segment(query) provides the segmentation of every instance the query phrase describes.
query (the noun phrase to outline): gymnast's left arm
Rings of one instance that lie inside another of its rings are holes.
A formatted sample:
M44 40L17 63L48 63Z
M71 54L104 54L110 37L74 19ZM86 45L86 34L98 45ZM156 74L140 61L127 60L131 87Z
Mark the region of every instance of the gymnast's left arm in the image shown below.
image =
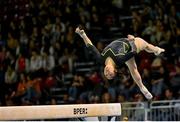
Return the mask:
M132 58L127 61L126 60L126 64L128 67L130 72L133 79L140 89L141 91L147 99L152 99L153 96L152 95L144 85L141 78L140 73L138 71L137 66L135 60L135 59L133 56Z

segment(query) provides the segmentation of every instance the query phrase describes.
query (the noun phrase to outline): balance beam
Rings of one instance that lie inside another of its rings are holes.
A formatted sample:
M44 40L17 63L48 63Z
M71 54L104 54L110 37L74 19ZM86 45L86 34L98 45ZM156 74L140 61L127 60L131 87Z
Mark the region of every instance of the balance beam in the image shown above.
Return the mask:
M119 103L111 103L109 104L83 104L65 105L50 105L32 106L14 106L4 107L0 107L0 120L30 120L47 119L51 119L70 118L88 117L105 116L120 116L121 114L121 104Z

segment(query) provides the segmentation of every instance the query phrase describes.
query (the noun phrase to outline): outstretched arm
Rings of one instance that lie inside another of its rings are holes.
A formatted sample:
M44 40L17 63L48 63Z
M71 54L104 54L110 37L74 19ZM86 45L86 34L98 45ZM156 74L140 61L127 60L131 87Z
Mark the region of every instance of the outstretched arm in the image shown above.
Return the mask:
M91 41L87 36L84 30L79 28L78 26L75 31L76 33L80 35L87 47L88 44L93 45Z
M88 50L92 51L92 52L94 56L94 57L98 63L102 64L102 59L101 55L97 49L92 43L91 41L87 36L83 29L80 29L78 26L75 31L76 33L80 35L86 45L86 46L88 49Z
M130 59L126 62L126 64L128 67L130 72L133 79L140 89L141 91L147 99L152 99L152 95L151 94L147 89L142 82L142 80L137 68L137 67L134 57Z

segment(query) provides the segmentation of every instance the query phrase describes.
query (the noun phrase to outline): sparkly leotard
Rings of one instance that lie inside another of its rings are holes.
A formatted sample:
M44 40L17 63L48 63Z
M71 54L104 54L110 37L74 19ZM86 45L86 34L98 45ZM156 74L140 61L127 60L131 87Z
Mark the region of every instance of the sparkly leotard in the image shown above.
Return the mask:
M104 63L106 59L106 58L111 57L117 66L118 67L119 67L123 64L128 60L133 57L136 53L135 51L132 51L132 49L131 45L128 40L127 38L121 38L116 40L115 40L110 43L110 44L105 47L101 54L99 52L96 48L95 46L88 44L87 47L91 49L95 55L97 60L103 64L104 64Z

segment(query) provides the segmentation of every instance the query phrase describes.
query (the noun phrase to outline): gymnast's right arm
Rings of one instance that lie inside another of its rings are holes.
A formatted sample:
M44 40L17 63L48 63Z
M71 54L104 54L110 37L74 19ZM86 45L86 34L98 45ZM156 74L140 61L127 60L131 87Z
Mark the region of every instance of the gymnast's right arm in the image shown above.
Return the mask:
M78 27L77 27L75 31L76 33L80 35L86 45L86 47L89 48L87 49L92 51L94 56L95 56L95 58L98 63L102 63L102 57L100 53L97 49L92 43L90 39L89 39L84 31L85 30L83 30Z
M76 33L80 35L84 42L85 42L86 46L91 45L93 45L91 41L87 36L83 29L80 29L78 26L75 31Z

